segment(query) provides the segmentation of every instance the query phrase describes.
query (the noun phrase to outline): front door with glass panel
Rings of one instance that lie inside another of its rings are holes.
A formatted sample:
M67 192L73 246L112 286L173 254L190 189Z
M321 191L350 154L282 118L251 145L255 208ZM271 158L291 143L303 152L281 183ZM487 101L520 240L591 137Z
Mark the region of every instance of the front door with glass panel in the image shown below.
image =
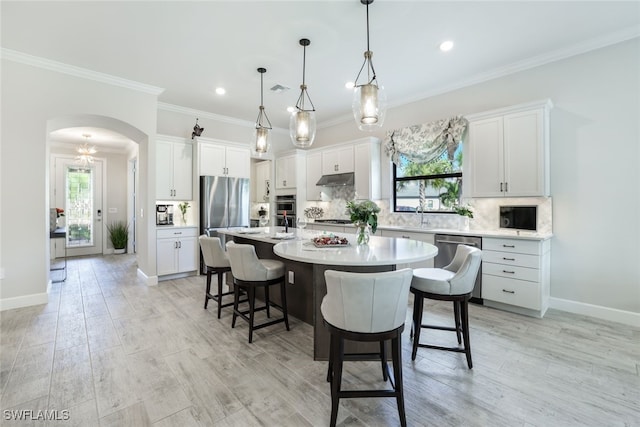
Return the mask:
M66 238L67 252L69 256L103 254L103 235L102 180L102 161L96 159L92 164L84 165L77 164L74 160L62 158L56 158L56 185L55 192L56 206L64 206L65 211L64 224L66 231Z

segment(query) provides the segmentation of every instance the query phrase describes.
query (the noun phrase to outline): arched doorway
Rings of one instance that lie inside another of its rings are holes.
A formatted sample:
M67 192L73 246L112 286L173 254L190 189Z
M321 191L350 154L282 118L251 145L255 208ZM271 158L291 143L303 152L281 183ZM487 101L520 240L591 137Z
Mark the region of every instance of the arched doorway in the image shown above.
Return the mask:
M128 123L111 117L83 114L52 118L47 123L47 153L53 158L60 160L60 164L73 165L72 157L76 156L75 148L80 145L81 136L92 131L102 134L103 140L107 134L122 147L123 143L128 144L123 162L117 161L122 174L117 174L117 185L121 187L117 190L125 193L125 202L116 207L110 205L107 194L114 192L109 190L108 158L113 147L105 150L106 145L102 145L102 152L95 155L95 163L106 169L100 178L95 174L96 181L103 180L103 184L95 194L103 193L101 200L97 200L95 204L87 203L92 206L91 217L85 221L94 225L93 235L81 229L82 233L75 233L79 227L76 220L74 233L69 232L65 245L70 256L92 253L110 253L114 250L107 243L108 237L105 233L110 217L121 219L130 224L130 239L129 252L134 250L133 243L140 240L140 229L145 237L146 219L135 213L144 211L135 207L146 207L147 199L145 191L136 191L136 187L141 188L138 183L147 181L138 175L141 170L148 170L147 149L149 139L147 135ZM51 190L55 185L49 185L49 200L62 200L62 196ZM50 181L56 179L54 174L58 173L58 186L62 185L62 173L51 170ZM96 242L102 233L104 243L98 248ZM81 168L75 167L74 170L99 170L99 168ZM140 245L140 250L144 251L146 257L147 245ZM71 231L72 224L68 224L67 230ZM77 245L78 240L85 245ZM51 208L58 207L52 204ZM134 165L136 169L130 170ZM75 239L72 243L70 238Z

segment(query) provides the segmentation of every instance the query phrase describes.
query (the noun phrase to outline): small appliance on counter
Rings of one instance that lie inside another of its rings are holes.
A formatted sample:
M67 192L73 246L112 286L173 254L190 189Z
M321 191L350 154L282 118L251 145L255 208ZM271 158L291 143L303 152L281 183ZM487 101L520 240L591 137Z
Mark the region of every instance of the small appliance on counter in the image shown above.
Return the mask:
M500 221L499 228L520 230L537 231L537 206L500 206Z
M174 225L173 218L173 205L159 204L156 207L156 225Z

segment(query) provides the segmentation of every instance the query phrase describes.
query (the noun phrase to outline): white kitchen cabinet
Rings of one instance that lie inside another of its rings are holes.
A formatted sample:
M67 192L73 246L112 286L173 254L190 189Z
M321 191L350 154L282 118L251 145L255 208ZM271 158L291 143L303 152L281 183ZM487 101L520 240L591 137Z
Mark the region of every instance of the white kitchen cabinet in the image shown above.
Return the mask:
M550 240L538 241L534 240L499 238L483 238L482 247L483 254L482 267L482 296L485 305L524 314L542 317L545 313L549 305L550 291Z
M350 143L348 146L339 147L325 150L322 151L322 174L325 175L354 172L354 151L353 147Z
M435 241L435 235L432 233L425 233L413 232L390 230L378 230L381 236L385 237L404 238L428 243L433 245ZM413 263L398 265L397 269L406 268L434 268L434 259L432 258L422 261Z
M380 159L380 140L371 138L367 142L354 144L354 175L355 199L368 199L373 200L380 199L381 192Z
M170 228L157 230L157 245L156 249L157 265L157 275L160 276L195 271L198 269L197 242L197 228L193 227L187 227L185 228Z
M192 200L193 190L193 146L190 142L186 142L179 140L163 139L159 138L156 142L156 200Z
M296 167L297 157L296 153L291 155L285 156L276 159L275 162L276 172L275 170L276 178L276 189L296 189L296 177L297 169Z
M315 185L322 176L322 152L308 153L306 159L306 186L307 184L306 192L308 201L318 201L322 200L321 195L322 187Z
M254 177L252 181L253 187L253 201L256 203L269 203L270 189L271 182L270 177L271 161L262 161L254 163Z
M465 174L464 187L464 197L541 197L549 195L549 112L552 103L548 101L532 103L469 116L469 125L468 138L465 144L464 165Z
M250 150L247 148L208 142L199 141L199 176L224 176L244 178L250 178Z

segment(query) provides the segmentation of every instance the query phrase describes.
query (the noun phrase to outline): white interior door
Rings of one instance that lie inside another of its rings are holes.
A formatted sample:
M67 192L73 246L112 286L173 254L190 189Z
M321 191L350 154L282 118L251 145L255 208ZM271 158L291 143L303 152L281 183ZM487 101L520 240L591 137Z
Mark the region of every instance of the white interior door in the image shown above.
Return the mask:
M103 175L104 165L102 159L95 159L92 164L80 165L72 158L57 157L55 163L55 186L54 191L55 207L62 207L65 211L63 222L66 229L67 256L103 254L103 238L104 230L103 219L104 215L103 206Z

